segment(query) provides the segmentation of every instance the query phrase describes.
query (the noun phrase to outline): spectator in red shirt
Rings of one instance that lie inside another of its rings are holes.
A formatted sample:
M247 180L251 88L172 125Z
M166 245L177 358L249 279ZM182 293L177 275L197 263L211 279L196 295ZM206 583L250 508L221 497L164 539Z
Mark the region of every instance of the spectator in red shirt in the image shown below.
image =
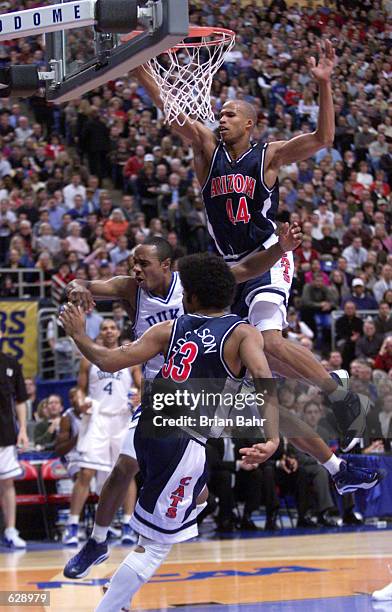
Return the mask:
M127 161L124 167L124 176L127 181L134 180L137 176L140 171L144 167L145 159L145 149L143 145L138 145L135 150L135 154L130 157Z
M308 236L304 236L302 244L295 252L295 258L299 265L299 267L302 271L306 271L310 269L310 265L313 260L318 260L319 256L318 252L312 247L312 239Z
M382 345L380 350L375 359L374 365L375 369L379 369L384 371L388 373L392 368L392 336L388 336L384 341Z

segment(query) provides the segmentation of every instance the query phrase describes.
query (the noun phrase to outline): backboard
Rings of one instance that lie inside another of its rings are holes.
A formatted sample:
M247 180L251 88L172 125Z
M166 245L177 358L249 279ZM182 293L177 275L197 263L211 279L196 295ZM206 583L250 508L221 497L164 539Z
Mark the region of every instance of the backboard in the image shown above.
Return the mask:
M138 4L143 8L151 7L152 18L140 18L137 28L128 42L121 42L121 35L117 33L105 33L98 31L98 26L79 27L45 34L46 57L48 65L55 73L55 80L46 82L47 99L59 103L80 97L85 93L110 81L121 77L137 66L162 53L184 38L188 34L189 21L188 0L139 0Z

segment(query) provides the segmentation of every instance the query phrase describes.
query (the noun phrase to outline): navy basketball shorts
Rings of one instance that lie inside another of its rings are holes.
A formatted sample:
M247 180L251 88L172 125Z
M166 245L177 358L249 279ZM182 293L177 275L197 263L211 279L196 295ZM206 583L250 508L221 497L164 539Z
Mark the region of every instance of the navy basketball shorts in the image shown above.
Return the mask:
M177 543L198 536L197 516L205 504L197 507L196 500L207 484L207 471L205 445L179 429L166 437L149 438L142 436L140 425L136 428L134 441L138 461L143 480L143 485L130 524L137 533L153 540L164 543Z

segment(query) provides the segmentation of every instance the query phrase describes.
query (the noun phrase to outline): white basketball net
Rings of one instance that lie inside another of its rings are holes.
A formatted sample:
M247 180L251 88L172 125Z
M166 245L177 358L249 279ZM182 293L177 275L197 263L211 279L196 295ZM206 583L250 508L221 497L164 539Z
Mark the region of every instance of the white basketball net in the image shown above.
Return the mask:
M215 122L215 117L211 105L210 95L213 78L224 62L226 53L230 51L235 43L235 35L229 31L222 31L212 45L211 37L201 37L201 42L194 46L190 43L186 43L168 51L162 59L154 58L148 62L146 70L152 75L160 90L160 96L163 102L166 121L170 124L176 122L182 126L185 122L208 121ZM169 66L165 65L167 57Z

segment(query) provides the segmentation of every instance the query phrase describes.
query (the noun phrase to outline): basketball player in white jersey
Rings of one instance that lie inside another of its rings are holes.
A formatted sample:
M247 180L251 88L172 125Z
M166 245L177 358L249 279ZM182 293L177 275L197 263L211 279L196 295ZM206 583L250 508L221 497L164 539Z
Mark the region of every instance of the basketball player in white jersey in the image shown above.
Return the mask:
M319 87L319 111L317 129L313 132L300 135L289 140L265 143L251 142L252 134L257 122L256 111L252 105L242 100L230 100L224 104L220 113L220 142L216 138L215 133L200 122L189 121L184 114L180 122L171 123L173 131L192 142L195 172L201 187L208 222L207 227L218 251L229 265L244 261L257 251L277 242L275 221L279 203L279 171L282 166L310 158L320 150L333 144L335 128L335 115L332 95L331 78L335 61L335 53L331 42L326 39L324 50L318 45L319 62L313 57L309 58L309 70ZM351 393L348 389L348 373L342 369L330 375L308 349L283 337L282 331L287 325L286 311L294 270L292 254L286 252L268 273L240 287L233 312L249 318L250 323L259 329L264 338L264 348L271 370L283 376L307 381L318 387L326 394L344 437L341 448L347 452L358 442L365 426L365 419L369 404L368 398ZM141 66L132 72L148 93L156 106L163 110L160 90L148 70ZM329 467L338 472L339 466L335 463Z
M64 534L63 543L67 545L73 545L78 543L78 529L79 517L89 493L92 478L98 475L101 480L110 473L120 453L121 445L127 430L130 412L129 398L132 387L140 388L140 370L137 366L131 370L127 368L115 373L103 372L95 365L83 359L81 363L78 382L78 387L91 401L90 415L84 415L82 425L79 431L77 450L80 455L78 462L79 469L72 494L68 527ZM106 319L100 325L100 338L105 348L115 348L118 344L120 333L114 321ZM134 491L128 490L127 498L124 502L124 525L128 525L134 502Z

